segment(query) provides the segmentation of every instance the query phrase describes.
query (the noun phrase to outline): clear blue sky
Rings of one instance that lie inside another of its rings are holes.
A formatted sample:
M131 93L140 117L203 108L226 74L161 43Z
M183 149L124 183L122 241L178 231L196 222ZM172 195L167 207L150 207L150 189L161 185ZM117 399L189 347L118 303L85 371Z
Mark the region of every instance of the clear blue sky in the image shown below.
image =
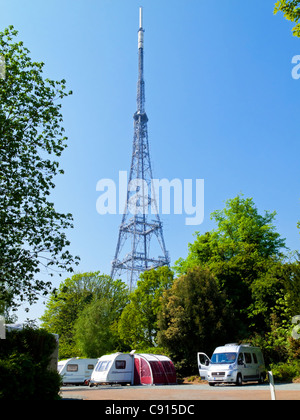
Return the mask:
M45 62L45 76L57 80L65 78L74 95L66 99L63 106L64 124L70 144L60 161L66 175L57 177L53 199L59 211L70 212L74 215L75 227L68 235L72 243L71 251L81 257L79 272L99 270L109 275L111 261L114 255L121 215L100 216L96 211L97 181L103 178L118 179L119 170L129 170L131 157L133 132L133 116L136 106L138 7L144 6L146 107L149 120L149 140L155 178L205 179L205 221L200 227L185 226L185 215L163 216L165 241L173 263L180 257L186 257L188 243L192 241L195 229L203 233L215 227L210 218L210 212L224 207L224 202L242 192L247 197L253 197L260 213L277 210L276 227L292 250L299 249L299 232L296 228L300 204L299 147L300 81L292 78L292 57L300 54L300 40L291 35L292 24L284 20L282 15L273 16L274 0L225 0L208 1L200 0L11 0L1 3L0 30L12 24L19 32L19 37L29 49L34 60ZM41 302L27 314L20 311L19 321L40 316L45 310ZM56 277L52 284L57 287L62 279Z

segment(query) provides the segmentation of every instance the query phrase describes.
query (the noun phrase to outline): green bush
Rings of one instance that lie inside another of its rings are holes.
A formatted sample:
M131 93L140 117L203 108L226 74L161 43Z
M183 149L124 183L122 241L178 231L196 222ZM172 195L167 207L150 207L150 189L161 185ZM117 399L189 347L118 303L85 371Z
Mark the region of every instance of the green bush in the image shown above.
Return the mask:
M60 399L59 394L61 383L60 375L55 371L49 369L49 364L51 356L56 346L56 342L54 336L43 330L39 330L30 328L26 328L20 331L15 331L7 332L6 340L1 340L0 355L0 400L51 400Z
M290 382L295 379L300 377L300 361L296 360L288 363L283 363L275 364L271 365L270 368L273 374L275 382Z

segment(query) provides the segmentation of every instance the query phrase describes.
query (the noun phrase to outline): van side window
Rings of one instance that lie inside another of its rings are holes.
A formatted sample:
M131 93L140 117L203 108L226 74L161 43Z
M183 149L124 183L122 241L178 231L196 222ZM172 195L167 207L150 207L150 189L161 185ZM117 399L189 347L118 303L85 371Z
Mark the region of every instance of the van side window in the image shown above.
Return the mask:
M258 363L257 357L255 353L252 353L253 359L255 364L259 364Z
M78 372L78 364L70 364L68 365L67 366L67 372Z
M245 357L245 363L252 363L251 353L244 353Z
M119 360L115 362L116 369L125 369L126 367L126 361L124 360Z

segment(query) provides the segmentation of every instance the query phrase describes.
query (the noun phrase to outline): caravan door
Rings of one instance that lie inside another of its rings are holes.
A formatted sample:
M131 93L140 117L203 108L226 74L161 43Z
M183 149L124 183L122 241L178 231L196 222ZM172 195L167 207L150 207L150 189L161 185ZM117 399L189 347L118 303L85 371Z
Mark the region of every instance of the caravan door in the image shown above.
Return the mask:
M132 383L133 377L133 368L134 370L133 361L134 360L133 356L126 354L121 354L116 357L111 372L112 376L110 377L113 378L119 383Z
M208 370L209 372L209 365L211 361L208 356L204 353L199 353L197 354L198 364L199 374L202 380L207 380Z

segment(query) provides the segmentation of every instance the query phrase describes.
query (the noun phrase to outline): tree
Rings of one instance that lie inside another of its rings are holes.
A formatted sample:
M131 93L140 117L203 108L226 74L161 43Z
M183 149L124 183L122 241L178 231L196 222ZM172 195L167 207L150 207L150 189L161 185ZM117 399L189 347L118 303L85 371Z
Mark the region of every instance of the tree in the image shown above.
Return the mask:
M235 331L231 329L231 316L230 308L226 302L226 295L220 291L217 282L212 273L208 269L197 267L175 280L171 288L164 293L162 300L161 309L158 316L159 333L158 334L158 344L167 349L177 365L181 367L181 374L196 374L196 358L197 352L203 351L211 355L216 346L221 344L225 344L226 340L235 340Z
M2 59L1 65L3 71L3 59L5 62L5 72L2 71L0 79L0 227L1 231L0 242L0 300L5 301L8 306L15 307L18 301L28 301L31 305L37 298L38 294L47 294L52 284L40 278L41 268L53 275L51 269L71 272L76 260L67 249L70 244L66 237L65 230L73 227L71 214L63 214L56 211L53 203L49 201L49 195L55 186L53 182L54 176L63 173L56 158L60 157L67 144L67 139L64 135L64 129L61 124L63 120L60 101L73 92L66 93L66 80L56 81L43 78L43 63L33 62L29 54L29 50L23 46L23 42L13 40L19 33L11 26L0 33L0 55Z
M46 305L46 310L44 314L41 318L43 328L52 333L58 334L60 338L60 347L59 345L60 358L67 358L72 357L75 355L80 356L80 351L75 341L74 332L74 327L77 320L80 315L91 302L96 298L100 298L107 295L110 291L111 285L111 280L109 276L100 274L100 272L89 272L76 274L60 283L59 289L54 291L51 295Z
M276 213L267 212L263 215L259 214L252 198L245 198L238 196L227 201L224 209L213 213L210 217L216 221L217 228L202 235L197 232L195 242L189 245L189 253L186 259L181 259L176 262L176 269L179 274L186 274L190 268L200 266L209 268L215 276L221 290L225 292L234 314L236 325L242 337L246 337L249 332L249 309L253 302L253 294L252 285L267 272L275 264L279 262L283 256L282 251L285 247L285 242L275 230L274 221Z
M161 298L164 291L170 288L173 282L173 272L167 267L161 267L154 270L146 271L140 275L140 279L137 283L137 287L130 297L130 302L125 308L120 318L118 327L120 336L126 344L133 348L152 347L156 345L156 338L158 330L157 321L157 317L161 304Z
M41 329L37 329L32 327L25 326L21 331L8 331L5 340L1 340L0 353L0 400L3 405L3 401L47 401L60 399L61 378L56 369L54 371L51 361L52 357L57 345L56 340L54 336Z
M275 15L279 12L283 12L285 18L290 21L291 21L297 24L296 25L292 30L294 36L299 37L300 37L300 23L298 23L300 19L300 0L280 0L275 4L274 13Z
M124 345L119 337L117 325L122 312L128 301L129 292L127 286L120 280L113 280L107 276L105 289L95 295L93 299L78 316L74 326L75 339L77 346L85 357L92 358L100 357L105 354L118 350L123 350Z
M249 319L254 321L257 331L260 324L262 331L271 329L271 321L274 316L282 323L291 323L292 318L300 312L300 267L299 262L279 262L270 266L269 270L264 273L255 280L253 282L251 286L253 304L249 308ZM287 309L283 306L278 304L279 301L285 302Z

